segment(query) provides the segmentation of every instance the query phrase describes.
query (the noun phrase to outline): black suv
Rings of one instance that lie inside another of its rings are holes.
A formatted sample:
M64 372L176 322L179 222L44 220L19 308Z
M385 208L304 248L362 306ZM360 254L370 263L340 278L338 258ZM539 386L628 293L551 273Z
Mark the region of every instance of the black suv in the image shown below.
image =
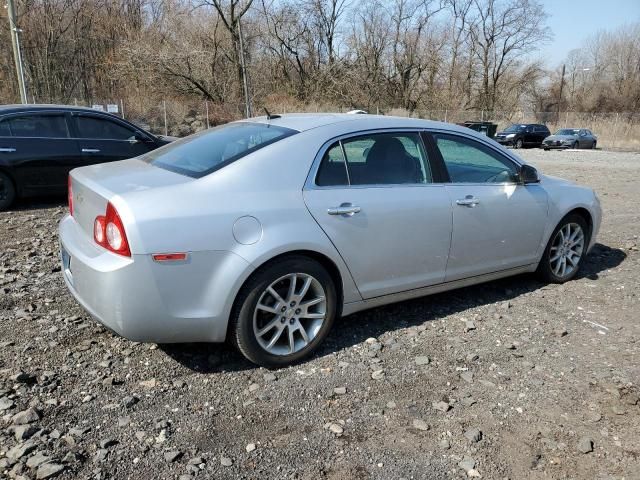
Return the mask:
M531 147L540 147L544 139L550 135L550 131L545 125L537 124L513 124L503 131L497 133L494 138L499 143L506 146L512 146L516 148Z
M16 197L62 194L67 190L67 177L70 170L81 166L135 157L170 142L171 138L157 137L114 115L83 107L44 105L0 105L0 210L7 208Z

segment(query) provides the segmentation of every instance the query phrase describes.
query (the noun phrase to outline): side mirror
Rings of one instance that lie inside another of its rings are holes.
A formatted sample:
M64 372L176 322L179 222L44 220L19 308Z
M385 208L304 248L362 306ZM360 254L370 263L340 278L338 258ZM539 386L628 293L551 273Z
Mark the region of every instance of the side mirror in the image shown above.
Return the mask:
M540 183L539 175L537 171L533 166L525 164L521 167L519 175L520 175L520 180L522 184Z
M148 137L138 132L135 133L135 134L131 136L128 140L131 144L141 143L145 143L150 141Z

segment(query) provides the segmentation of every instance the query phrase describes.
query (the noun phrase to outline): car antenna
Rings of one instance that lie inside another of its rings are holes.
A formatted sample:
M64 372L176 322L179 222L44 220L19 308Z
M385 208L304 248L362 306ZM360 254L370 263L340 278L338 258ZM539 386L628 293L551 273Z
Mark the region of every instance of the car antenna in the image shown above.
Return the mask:
M263 107L264 110L266 114L268 120L277 119L277 118L281 118L281 115L274 114L270 114L266 107Z

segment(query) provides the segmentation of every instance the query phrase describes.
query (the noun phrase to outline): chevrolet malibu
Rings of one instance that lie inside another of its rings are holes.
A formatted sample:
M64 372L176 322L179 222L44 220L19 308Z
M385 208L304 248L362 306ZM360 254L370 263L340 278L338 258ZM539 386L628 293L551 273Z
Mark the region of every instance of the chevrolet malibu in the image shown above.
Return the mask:
M267 116L231 123L186 138L133 159L73 169L69 177L69 213L59 225L63 277L71 293L89 313L108 328L131 340L163 343L231 341L250 361L269 367L288 365L313 352L328 334L336 318L369 308L526 272L537 272L545 281L562 283L574 277L596 238L601 219L600 201L591 189L545 175L493 141L464 127L415 119L343 114Z

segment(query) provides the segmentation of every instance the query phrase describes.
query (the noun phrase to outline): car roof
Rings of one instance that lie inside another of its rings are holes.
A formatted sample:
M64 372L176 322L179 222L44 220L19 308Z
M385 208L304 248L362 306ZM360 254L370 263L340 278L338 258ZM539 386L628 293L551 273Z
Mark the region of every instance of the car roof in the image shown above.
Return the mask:
M12 104L8 105L0 105L0 114L39 111L50 110L73 111L84 111L101 113L106 114L107 112L100 111L89 107L68 105L50 104Z
M391 128L425 128L442 129L467 133L473 130L453 124L415 118L364 114L336 113L305 113L303 114L284 114L276 118L267 119L266 115L238 121L268 124L292 129L301 132L324 126L343 124L350 131Z

